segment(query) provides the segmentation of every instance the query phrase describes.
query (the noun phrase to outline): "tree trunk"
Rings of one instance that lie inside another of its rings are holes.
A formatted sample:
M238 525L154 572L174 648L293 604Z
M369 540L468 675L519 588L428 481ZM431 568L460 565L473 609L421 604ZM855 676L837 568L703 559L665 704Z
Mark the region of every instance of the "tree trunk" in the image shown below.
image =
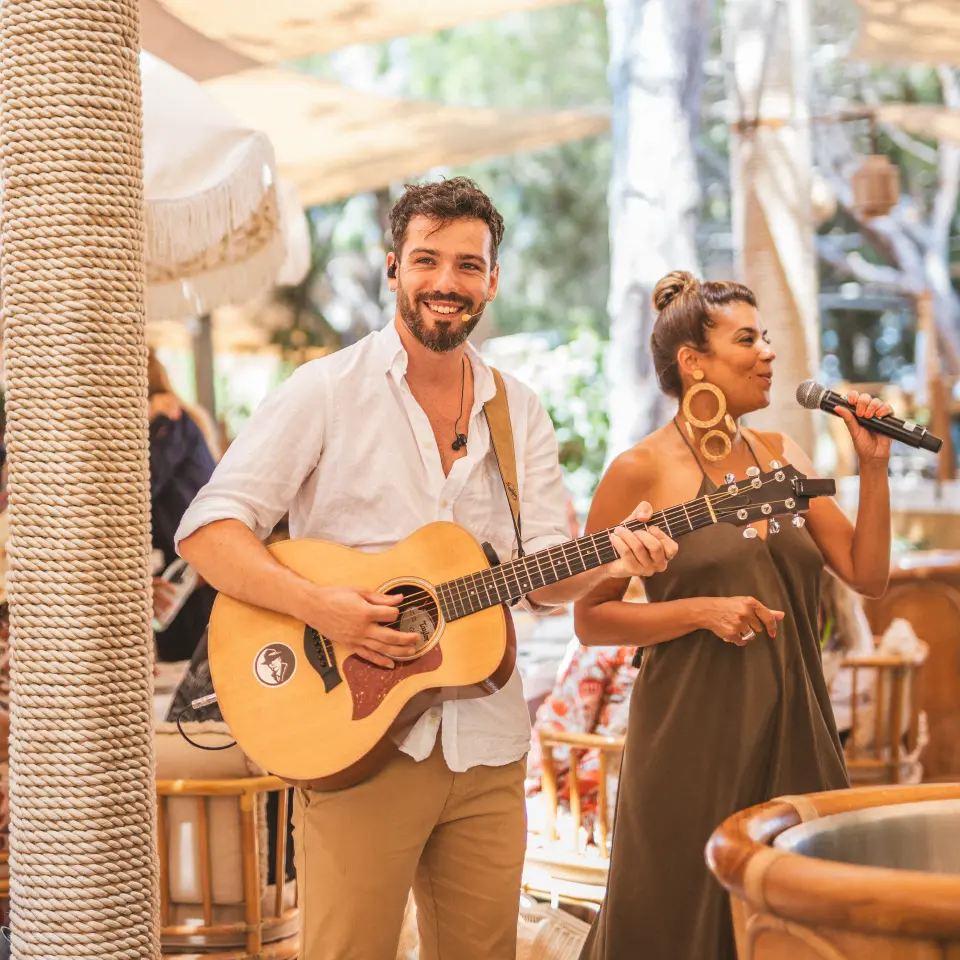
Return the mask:
M699 199L695 144L699 123L704 57L709 36L713 0L607 0L612 102L613 169L609 193L611 258L610 317L611 315L609 460L664 423L673 406L659 391L648 344L655 317L650 298L657 281L670 270L698 268L695 238Z
M817 374L819 362L819 325L810 184L811 169L807 83L809 14L806 0L792 0L788 5L775 0L727 0L725 20L725 59L731 66L729 79L739 127L731 142L735 246L740 256L739 276L757 295L758 306L778 354L770 407L748 418L752 426L789 433L811 456L814 452L815 433L813 415L798 406L795 396L797 384Z

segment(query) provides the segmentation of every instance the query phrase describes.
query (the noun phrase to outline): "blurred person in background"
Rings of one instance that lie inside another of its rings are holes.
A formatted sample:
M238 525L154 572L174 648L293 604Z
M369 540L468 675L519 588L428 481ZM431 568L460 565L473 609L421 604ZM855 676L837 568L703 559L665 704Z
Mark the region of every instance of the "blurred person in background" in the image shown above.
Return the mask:
M163 555L162 570L177 559L174 543L174 534L189 504L211 477L216 465L211 445L216 435L211 431L209 440L201 424L207 420L196 408L183 402L173 390L167 372L151 349L148 360L148 381L152 524L152 547ZM169 662L190 660L206 628L216 593L209 585L200 581L166 629L155 634L158 660ZM173 601L174 588L159 576L153 576L155 618L164 619Z

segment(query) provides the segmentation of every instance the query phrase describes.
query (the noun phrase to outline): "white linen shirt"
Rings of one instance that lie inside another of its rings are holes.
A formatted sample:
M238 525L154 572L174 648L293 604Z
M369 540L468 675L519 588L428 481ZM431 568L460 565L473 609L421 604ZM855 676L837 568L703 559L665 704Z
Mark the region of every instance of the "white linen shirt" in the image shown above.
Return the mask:
M517 556L514 528L481 407L496 394L492 371L469 344L466 349L476 384L466 456L456 461L445 478L432 426L406 384L407 354L393 323L333 355L302 365L259 406L184 515L176 535L177 544L203 526L222 519L238 519L264 540L287 511L291 538L315 538L366 551L386 550L428 522L452 520L494 547L502 563ZM530 722L517 670L502 690L485 698L447 701L423 714L400 748L417 761L430 756L441 728L443 753L449 769L460 772L477 765L500 766L523 758L530 745ZM565 542L569 535L556 438L550 418L532 389L504 374L515 445L524 550L529 553Z

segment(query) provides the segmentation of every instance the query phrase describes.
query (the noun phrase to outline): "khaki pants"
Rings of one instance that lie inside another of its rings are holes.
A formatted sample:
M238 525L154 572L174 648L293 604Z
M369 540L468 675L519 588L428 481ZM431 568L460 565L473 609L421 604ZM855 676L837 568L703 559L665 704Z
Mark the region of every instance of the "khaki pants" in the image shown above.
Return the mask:
M419 763L402 753L372 779L337 793L296 790L294 828L301 922L301 960L395 960L406 904L411 886L416 898L421 960L511 960L515 959L521 876L526 842L526 823L523 785L525 766L523 760L501 767L476 767L462 773L452 773L444 761L439 739L431 757Z

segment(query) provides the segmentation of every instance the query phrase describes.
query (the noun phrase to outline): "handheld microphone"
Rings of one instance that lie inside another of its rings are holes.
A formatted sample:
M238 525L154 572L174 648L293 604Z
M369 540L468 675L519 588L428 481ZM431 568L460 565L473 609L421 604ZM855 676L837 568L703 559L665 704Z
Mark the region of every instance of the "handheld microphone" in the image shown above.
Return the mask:
M923 449L935 453L939 453L943 441L929 433L926 429L914 423L899 419L891 415L871 418L861 417L856 414L856 407L840 395L824 387L815 380L809 379L799 385L796 396L799 404L809 410L820 409L833 414L837 408L843 408L853 413L858 423L869 431L887 436L914 448Z

